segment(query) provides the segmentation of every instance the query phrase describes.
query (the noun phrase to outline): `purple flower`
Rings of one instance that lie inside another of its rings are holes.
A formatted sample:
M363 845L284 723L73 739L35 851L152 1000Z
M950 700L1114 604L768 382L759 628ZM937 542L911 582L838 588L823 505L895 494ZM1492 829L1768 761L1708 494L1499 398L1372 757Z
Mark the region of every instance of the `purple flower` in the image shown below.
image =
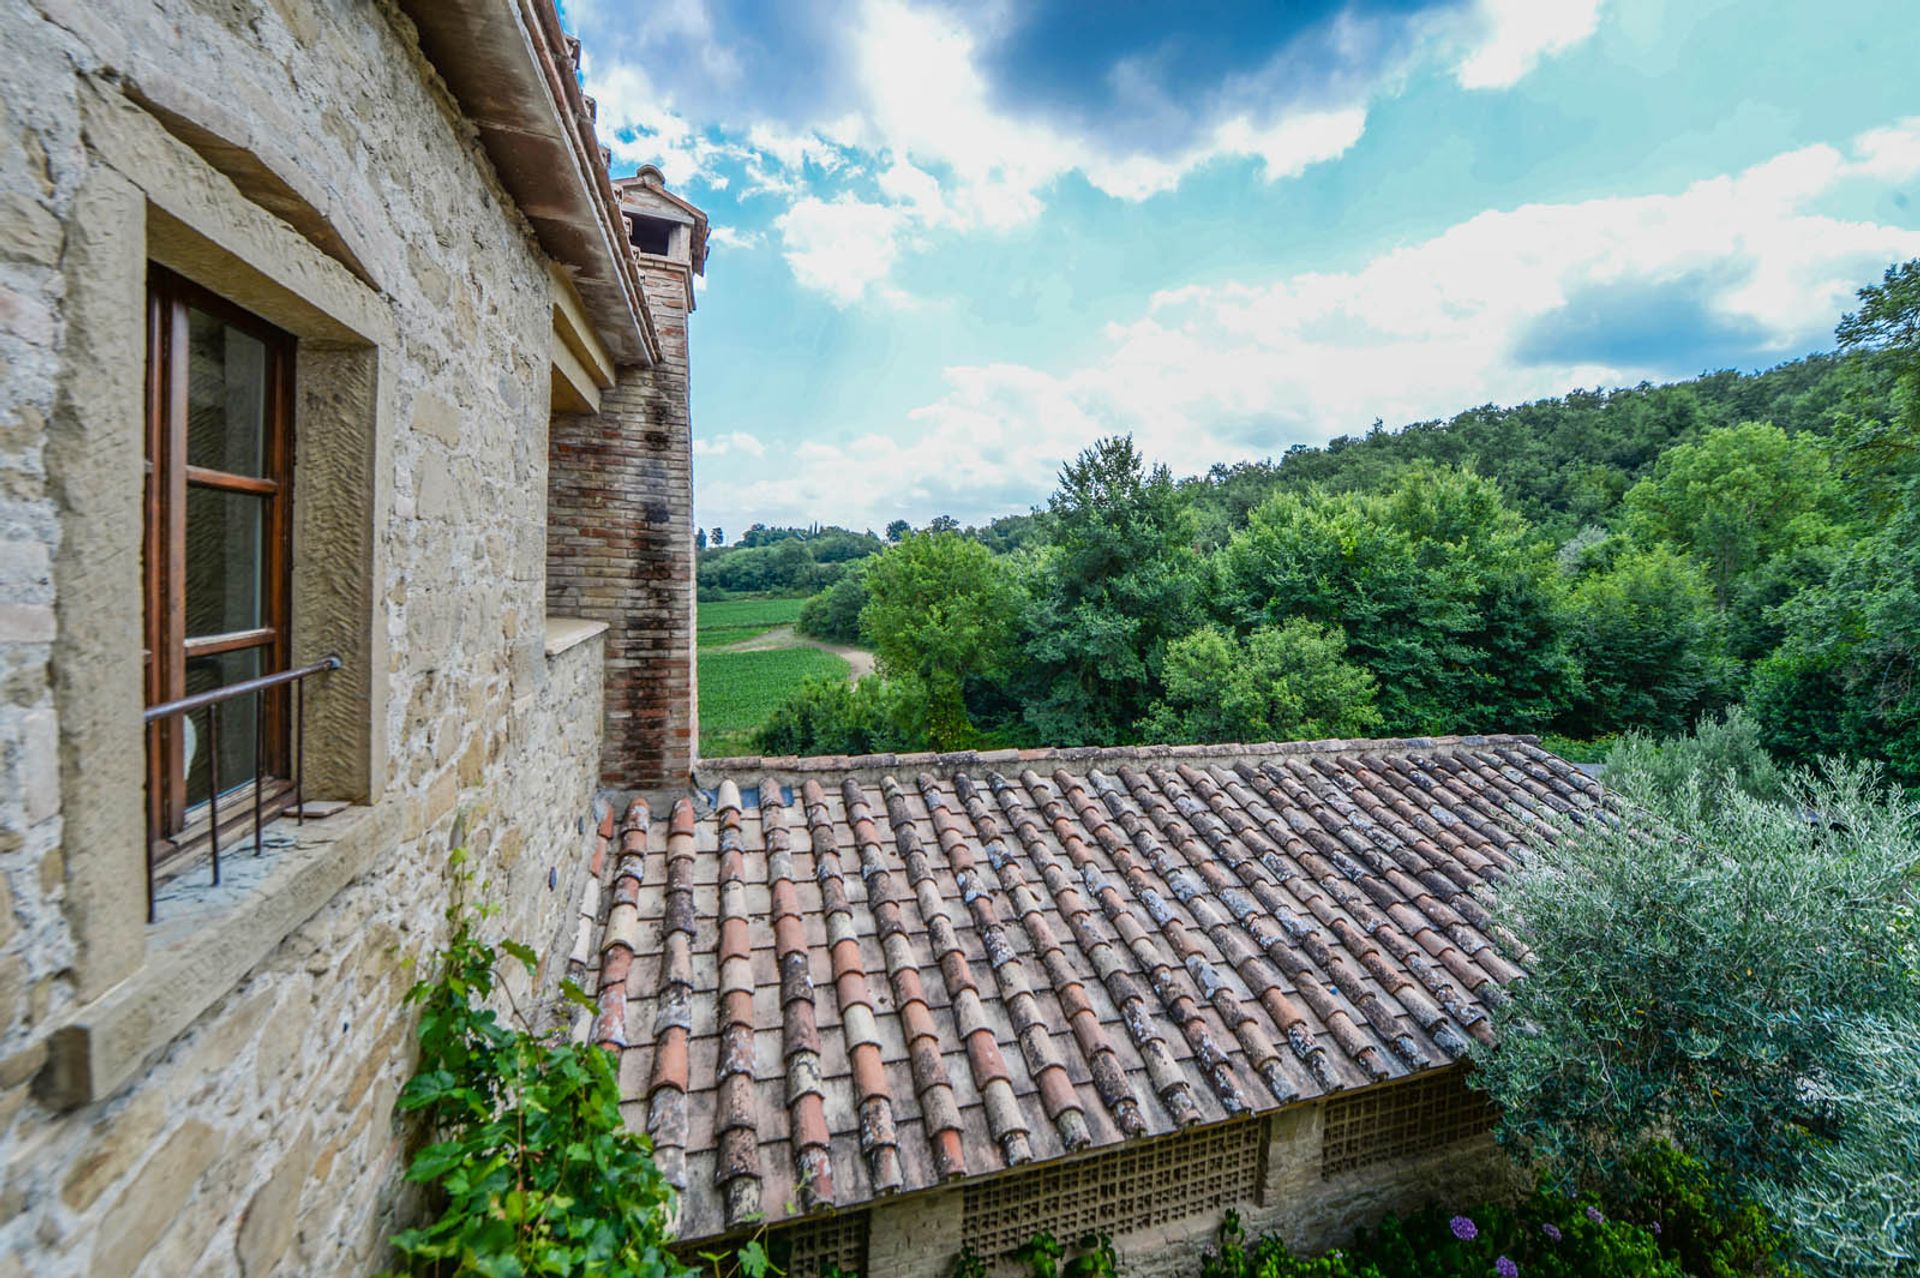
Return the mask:
M1662 1232L1662 1226L1660 1222L1656 1221L1651 1224L1651 1232L1656 1236L1660 1236Z
M1461 1241L1471 1241L1477 1237L1478 1229L1476 1225L1470 1218L1463 1216L1455 1216L1450 1221L1450 1229L1454 1236Z
M1589 1220L1597 1224L1604 1223L1606 1219L1603 1213L1593 1206L1590 1205L1585 1208L1585 1213Z
M1543 1232L1552 1242L1559 1243L1563 1237L1562 1231L1550 1221L1542 1225Z
M1519 1268L1516 1262L1503 1254L1495 1262L1495 1272L1499 1278L1518 1278Z

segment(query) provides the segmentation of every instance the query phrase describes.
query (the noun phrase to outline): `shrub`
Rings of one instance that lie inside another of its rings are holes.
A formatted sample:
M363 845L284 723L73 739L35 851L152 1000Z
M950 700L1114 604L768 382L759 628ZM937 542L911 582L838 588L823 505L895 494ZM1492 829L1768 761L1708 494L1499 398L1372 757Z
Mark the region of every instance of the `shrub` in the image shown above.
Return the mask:
M1201 1278L1483 1278L1504 1275L1532 1278L1682 1278L1684 1271L1675 1259L1662 1253L1659 1241L1648 1228L1609 1217L1589 1200L1580 1202L1553 1194L1539 1194L1517 1209L1487 1203L1460 1211L1429 1208L1402 1219L1389 1215L1374 1231L1362 1231L1351 1247L1308 1258L1294 1256L1281 1240L1268 1235L1246 1244L1238 1220L1230 1216L1222 1231L1221 1247L1202 1259Z
M879 676L868 676L853 684L843 678L816 678L807 680L774 710L753 737L753 748L767 755L862 754L909 748L905 732L898 726L898 697Z
M1276 1236L1248 1241L1237 1217L1229 1213L1217 1247L1203 1258L1200 1278L1485 1278L1503 1275L1528 1278L1719 1278L1786 1278L1794 1272L1778 1258L1782 1239L1759 1206L1733 1197L1696 1162L1670 1149L1649 1150L1643 1170L1650 1191L1633 1200L1610 1205L1593 1196L1571 1197L1543 1184L1519 1205L1489 1204L1425 1208L1406 1217L1389 1216L1374 1230L1360 1232L1351 1246L1314 1257L1295 1257Z
M411 1159L406 1179L428 1187L439 1214L430 1222L392 1238L408 1274L686 1276L665 1245L672 1191L651 1160L648 1140L628 1131L619 1109L619 1091L611 1058L598 1047L541 1036L502 1021L490 1001L507 990L496 951L476 930L491 910L467 908L458 900L446 913L453 932L432 976L411 988L407 1002L420 1009L418 1067L399 1095L397 1110L421 1122L428 1142ZM499 947L533 974L538 959L526 946L503 940ZM472 883L455 852L456 899ZM592 1007L569 982L567 995Z
M1872 769L1835 766L1824 775L1787 774L1781 803L1747 794L1732 769L1715 778L1685 777L1682 802L1643 823L1596 822L1572 829L1500 886L1496 915L1532 952L1527 976L1495 1014L1502 1045L1483 1055L1476 1075L1502 1107L1502 1140L1564 1182L1646 1193L1640 1154L1655 1140L1667 1141L1725 1171L1729 1193L1773 1203L1793 1238L1914 1235L1911 1199L1898 1196L1920 1149L1913 1120L1903 1130L1883 1111L1904 1096L1910 1121L1920 1089L1920 1051L1898 1051L1899 1033L1915 1034L1914 867L1920 864L1920 805L1889 795Z
M1607 755L1619 738L1612 735L1606 735L1584 740L1553 733L1542 733L1540 739L1541 748L1570 762L1598 764L1606 762Z
M1916 1193L1915 1168L1920 1166L1920 1017L1909 1015L1865 1019L1838 1032L1831 1066L1808 1082L1817 1100L1839 1119L1829 1138L1815 1144L1800 1178L1791 1185L1763 1185L1759 1195L1775 1214L1791 1223L1800 1252L1822 1272L1852 1278L1920 1271L1920 1193ZM1906 919L1907 952L1904 960L1910 972L1915 964L1913 918Z
M1758 723L1740 707L1732 707L1722 716L1703 716L1692 734L1662 741L1635 730L1619 738L1605 754L1607 786L1664 815L1687 812L1696 818L1707 816L1706 806L1736 791L1762 800L1779 801L1785 794L1785 778L1762 744Z
M1656 1229L1663 1250L1677 1258L1685 1272L1705 1278L1732 1278L1736 1275L1783 1275L1793 1272L1783 1258L1790 1240L1760 1203L1740 1196L1723 1178L1714 1176L1704 1163L1663 1142L1641 1151L1631 1168L1636 1192L1627 1210Z

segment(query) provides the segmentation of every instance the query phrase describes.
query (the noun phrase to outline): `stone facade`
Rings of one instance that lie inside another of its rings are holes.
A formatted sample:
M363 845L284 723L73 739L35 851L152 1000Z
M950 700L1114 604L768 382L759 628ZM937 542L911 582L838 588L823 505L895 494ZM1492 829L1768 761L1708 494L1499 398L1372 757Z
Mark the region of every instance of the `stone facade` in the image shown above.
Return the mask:
M579 305L398 4L377 0L0 1L0 642L0 1272L69 1275L372 1272L407 1205L393 1101L413 1054L404 990L445 933L450 848L467 847L506 932L561 958L586 867L602 747L604 639L596 626L557 626L548 615L548 430L557 315ZM192 870L161 892L158 924L145 925L140 569L145 273L161 261L296 335L294 637L299 660L338 651L346 666L317 689L309 725L310 794L349 805L257 858L231 849L220 890ZM607 394L616 415L677 475L662 518L688 523L683 309L677 362L622 370ZM488 19L512 22L542 6L498 4ZM655 434L653 412L667 400L682 406Z

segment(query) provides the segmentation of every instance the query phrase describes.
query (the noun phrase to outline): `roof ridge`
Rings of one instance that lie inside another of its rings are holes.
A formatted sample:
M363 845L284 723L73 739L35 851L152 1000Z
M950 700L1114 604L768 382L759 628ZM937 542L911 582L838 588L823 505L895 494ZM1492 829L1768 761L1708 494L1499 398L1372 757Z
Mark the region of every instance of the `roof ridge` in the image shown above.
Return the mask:
M1532 734L1459 734L1427 737L1330 739L1282 742L1045 747L852 755L779 756L745 755L697 759L694 775L711 774L715 781L730 773L882 773L933 770L950 776L957 771L1032 767L1042 763L1065 762L1089 766L1137 762L1264 759L1280 756L1314 756L1374 752L1445 751L1519 745L1538 746L1539 738Z

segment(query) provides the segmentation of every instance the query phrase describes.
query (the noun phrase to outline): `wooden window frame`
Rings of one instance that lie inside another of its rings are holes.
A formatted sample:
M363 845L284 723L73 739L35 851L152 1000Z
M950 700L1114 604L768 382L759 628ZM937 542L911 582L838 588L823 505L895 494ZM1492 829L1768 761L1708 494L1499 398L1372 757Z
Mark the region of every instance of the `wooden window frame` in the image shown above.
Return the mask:
M185 697L188 662L195 658L248 649L262 649L261 675L287 669L291 658L294 336L164 267L150 264L148 280L143 599L145 689L149 707ZM261 476L248 476L188 465L188 309L198 309L262 341L268 353ZM263 534L261 626L251 630L190 638L186 634L186 512L189 487L267 497ZM157 720L147 728L147 821L150 862L156 870L208 841L207 802L188 805L182 716ZM262 788L261 801L277 814L291 798L288 699L284 687L258 695L266 749L250 785L221 794L222 826L251 819L255 786Z

